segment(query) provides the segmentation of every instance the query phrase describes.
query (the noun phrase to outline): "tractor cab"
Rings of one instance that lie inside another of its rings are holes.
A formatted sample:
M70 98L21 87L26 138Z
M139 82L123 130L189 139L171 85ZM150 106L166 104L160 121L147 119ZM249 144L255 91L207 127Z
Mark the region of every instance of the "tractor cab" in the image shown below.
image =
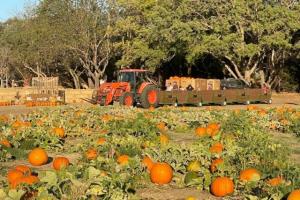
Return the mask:
M118 74L117 82L125 82L129 83L132 91L137 92L138 88L142 85L140 84L147 82L152 81L150 77L149 79L150 73L150 72L146 70L138 69L126 69L124 70L120 70Z
M151 106L155 107L158 106L158 89L155 82L150 78L150 74L148 70L138 69L123 69L118 72L117 82L107 83L101 84L97 92L96 98L96 102L102 105L108 105L114 102L118 102L122 105L132 106L138 104L145 108L149 108Z

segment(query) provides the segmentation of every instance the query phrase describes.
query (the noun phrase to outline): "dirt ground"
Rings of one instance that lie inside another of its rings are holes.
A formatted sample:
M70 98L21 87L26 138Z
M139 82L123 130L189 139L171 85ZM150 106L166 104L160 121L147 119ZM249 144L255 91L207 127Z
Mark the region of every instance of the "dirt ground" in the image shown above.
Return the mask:
M141 189L137 191L138 195L144 200L183 200L190 196L194 197L198 200L216 200L222 198L216 198L204 191L200 191L195 188L174 188L171 186L165 186L161 187L155 186L150 186L149 188ZM272 100L273 98L273 104L257 104L258 106L263 107L274 107L287 106L295 108L300 108L300 94L294 94L285 93L281 94L274 94ZM283 144L287 144L291 148L292 154L291 158L296 162L300 164L300 139L294 136L281 133L275 132L271 133L275 141L277 141ZM0 114L10 114L12 115L30 113L40 108L36 107L13 106L7 107L0 107ZM180 144L185 143L191 143L195 139L192 135L171 133L170 135L172 140ZM9 168L19 164L23 164L30 165L27 161L13 161L15 162L0 163L0 170L4 168ZM247 106L243 105L229 105L220 108L225 109L243 109ZM80 154L73 154L69 156L72 163L77 161L76 160L80 159ZM38 169L43 170L51 168L51 164L50 163ZM207 105L203 107L198 109L207 109ZM54 154L50 154L50 157L58 156ZM5 177L0 175L0 179ZM87 106L90 104L83 104Z
M262 107L269 107L267 108L278 107L283 106L283 105L295 108L300 108L300 93L284 93L276 94L276 93L272 95L272 99L273 103L271 104L253 104ZM6 106L0 107L0 115L3 114L11 114L13 115L18 114L29 113L33 111L37 110L44 107L28 107L21 105L17 106ZM239 105L228 105L221 108L228 109L241 109L245 108L245 105L237 104ZM88 103L81 103L76 105L85 106L91 105ZM202 107L198 109L205 109L210 106L204 106ZM212 106L210 107L215 108L219 107L221 106Z

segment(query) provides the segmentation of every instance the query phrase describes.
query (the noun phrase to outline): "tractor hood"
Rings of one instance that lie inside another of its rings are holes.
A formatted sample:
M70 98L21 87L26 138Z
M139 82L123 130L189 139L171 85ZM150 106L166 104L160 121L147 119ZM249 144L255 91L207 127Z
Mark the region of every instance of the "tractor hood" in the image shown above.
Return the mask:
M103 93L105 94L111 92L113 90L121 89L126 91L130 91L130 87L129 83L125 82L117 82L115 83L104 83L100 85L99 92L103 94Z

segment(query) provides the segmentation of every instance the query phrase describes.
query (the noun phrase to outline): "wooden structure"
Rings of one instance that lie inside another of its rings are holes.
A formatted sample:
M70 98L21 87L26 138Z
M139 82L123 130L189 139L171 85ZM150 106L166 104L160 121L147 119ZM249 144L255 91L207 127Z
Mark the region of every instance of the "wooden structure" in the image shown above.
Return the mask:
M33 78L32 79L32 85L33 91L31 94L27 95L26 99L27 101L38 102L42 102L40 101L47 102L59 102L64 103L65 101L65 94L64 90L59 90L58 79L59 81L58 77L35 77Z

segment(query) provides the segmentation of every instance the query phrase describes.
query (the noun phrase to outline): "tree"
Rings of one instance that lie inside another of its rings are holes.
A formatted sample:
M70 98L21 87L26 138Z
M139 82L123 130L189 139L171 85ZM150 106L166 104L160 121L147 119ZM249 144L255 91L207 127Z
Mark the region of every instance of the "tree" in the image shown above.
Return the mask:
M299 17L299 4L286 4L276 1L268 1L254 0L250 1L242 0L216 2L212 0L208 2L209 7L199 12L208 26L208 30L197 37L189 44L190 51L187 57L190 62L194 60L205 53L209 53L223 61L225 67L233 77L243 80L246 84L250 85L255 74L260 71L263 79L268 83L272 85L276 80L279 74L277 70L281 69L283 65L280 62L285 59L284 55L292 49L291 41L291 33L299 28L300 24Z

